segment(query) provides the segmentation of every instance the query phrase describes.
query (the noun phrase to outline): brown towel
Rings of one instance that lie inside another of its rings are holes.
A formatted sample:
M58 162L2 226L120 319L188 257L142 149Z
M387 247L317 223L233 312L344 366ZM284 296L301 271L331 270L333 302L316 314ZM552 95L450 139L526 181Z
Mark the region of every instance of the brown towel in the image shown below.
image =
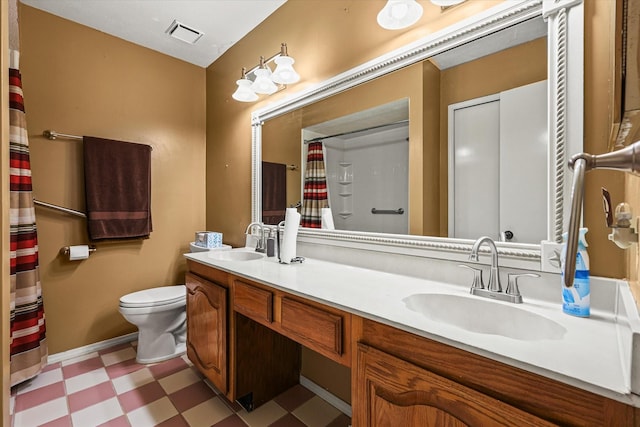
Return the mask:
M151 217L151 146L86 136L82 138L84 143L84 167L88 233L90 240L148 238L152 230Z
M262 161L262 220L264 224L274 225L284 220L286 207L286 165Z

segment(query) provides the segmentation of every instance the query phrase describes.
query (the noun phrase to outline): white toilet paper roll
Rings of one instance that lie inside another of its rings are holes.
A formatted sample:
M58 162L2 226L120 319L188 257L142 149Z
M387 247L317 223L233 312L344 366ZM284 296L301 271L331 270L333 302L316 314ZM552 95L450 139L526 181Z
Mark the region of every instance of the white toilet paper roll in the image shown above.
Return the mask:
M77 245L75 246L70 246L69 249L69 260L73 261L74 260L83 260L88 258L89 256L89 249L88 245Z
M287 264L291 263L291 259L296 257L296 244L297 234L300 222L301 216L297 211L296 208L286 208L285 221L282 245L281 244L280 258L281 262Z
M332 213L330 208L321 208L321 228L323 229L334 230L335 228Z

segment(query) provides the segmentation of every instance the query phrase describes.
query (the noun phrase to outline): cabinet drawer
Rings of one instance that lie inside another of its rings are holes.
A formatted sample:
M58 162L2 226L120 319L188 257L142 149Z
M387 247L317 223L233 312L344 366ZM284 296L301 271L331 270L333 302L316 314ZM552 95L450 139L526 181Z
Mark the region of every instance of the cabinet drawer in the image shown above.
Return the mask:
M281 307L282 312L281 325L283 330L294 336L299 342L303 343L312 349L327 352L334 355L340 356L343 352L343 316L285 297L283 297Z
M246 283L236 280L233 287L234 305L234 310L256 321L269 323L273 322L273 293Z

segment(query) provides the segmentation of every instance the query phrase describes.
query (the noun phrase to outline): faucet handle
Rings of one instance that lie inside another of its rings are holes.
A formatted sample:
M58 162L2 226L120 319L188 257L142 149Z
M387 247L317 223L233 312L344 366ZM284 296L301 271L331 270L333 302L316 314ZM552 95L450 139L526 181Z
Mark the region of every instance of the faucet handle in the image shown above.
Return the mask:
M540 277L540 275L535 273L514 274L508 274L508 284L505 293L516 297L521 297L521 295L518 286L518 278L525 276L528 277Z
M478 268L471 267L467 265L461 264L457 266L460 267L466 268L473 271L474 272L474 276L471 288L482 289L484 289L484 285L482 277L482 269Z

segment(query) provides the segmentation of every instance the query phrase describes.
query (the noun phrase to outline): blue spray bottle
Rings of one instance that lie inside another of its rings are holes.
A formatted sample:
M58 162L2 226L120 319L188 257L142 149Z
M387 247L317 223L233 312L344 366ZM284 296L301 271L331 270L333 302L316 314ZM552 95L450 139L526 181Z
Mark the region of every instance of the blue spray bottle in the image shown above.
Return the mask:
M583 317L590 317L590 289L589 266L589 257L586 249L588 245L585 236L588 230L587 228L580 228L579 232L578 247L576 258L576 265L573 286L569 288L565 287L563 280L562 291L562 308L565 313L576 316ZM567 232L563 236L565 243L563 247L561 258L563 273L564 275L564 264L566 260L566 244Z

